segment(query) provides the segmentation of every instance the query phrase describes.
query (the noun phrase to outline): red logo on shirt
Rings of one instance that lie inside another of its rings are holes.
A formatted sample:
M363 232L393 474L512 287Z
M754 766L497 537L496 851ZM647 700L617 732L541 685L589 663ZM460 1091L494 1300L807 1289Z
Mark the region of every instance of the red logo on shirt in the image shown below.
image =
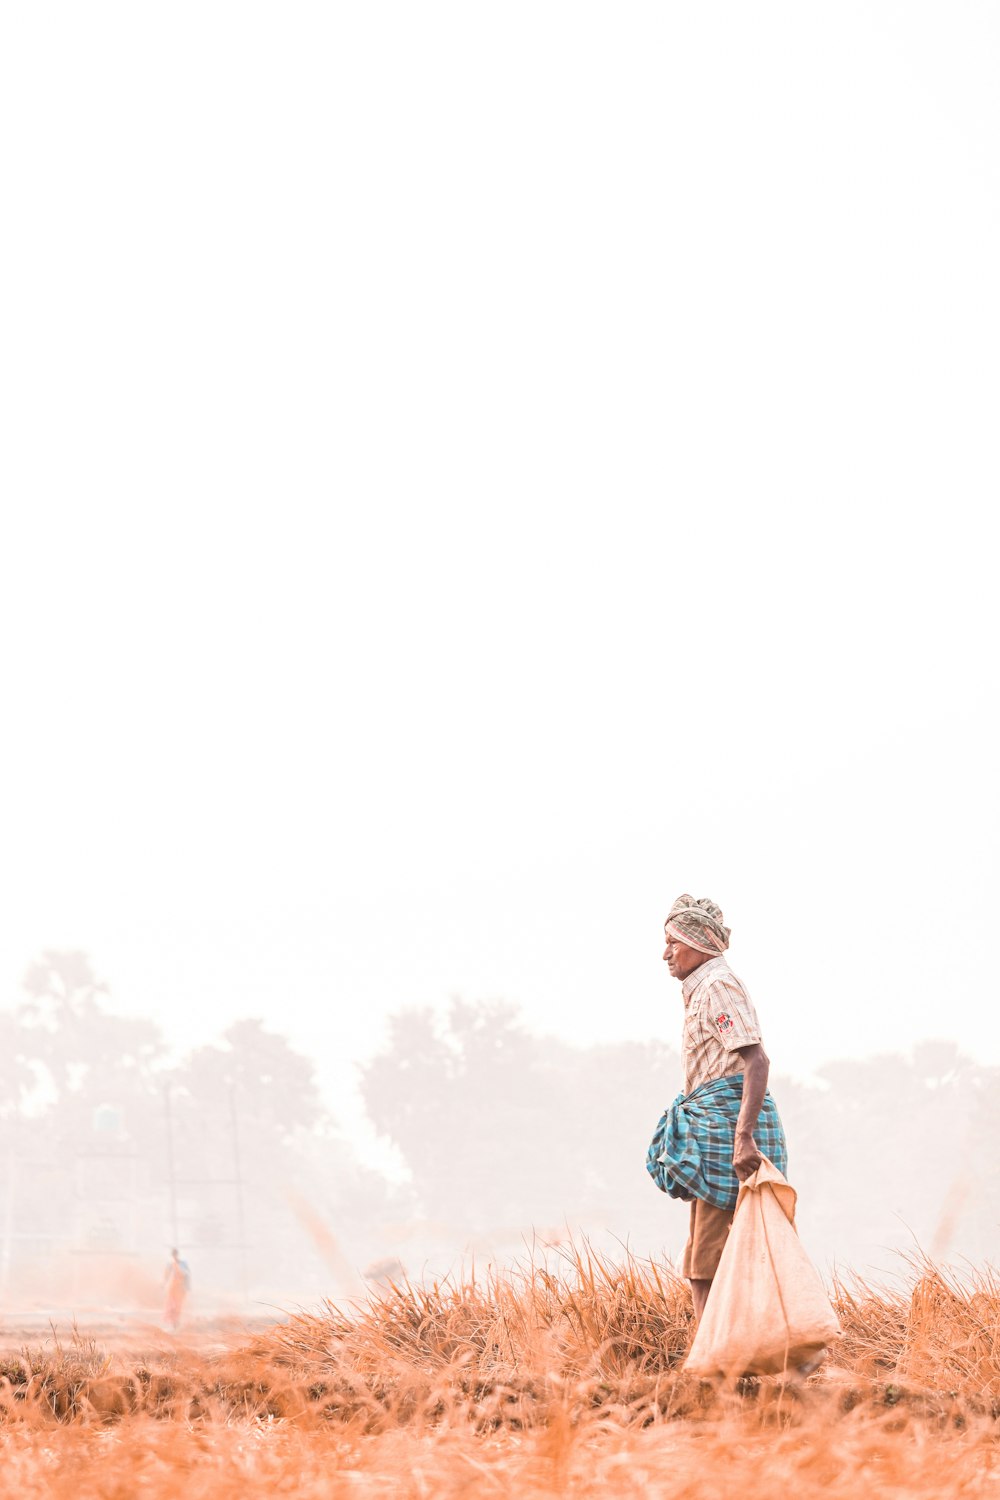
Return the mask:
M717 1018L717 1025L720 1032L725 1032L733 1028L733 1021L731 1016L725 1012L721 1012Z

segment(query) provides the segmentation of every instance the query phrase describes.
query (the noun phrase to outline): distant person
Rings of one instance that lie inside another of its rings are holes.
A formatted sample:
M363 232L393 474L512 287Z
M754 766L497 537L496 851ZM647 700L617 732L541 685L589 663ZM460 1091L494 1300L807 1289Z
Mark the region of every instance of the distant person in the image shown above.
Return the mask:
M761 1164L762 1153L784 1174L788 1161L783 1130L773 1099L767 1091L769 1060L763 1048L758 1017L746 989L722 956L729 945L730 931L723 923L723 912L712 900L683 894L673 903L665 923L666 946L663 956L673 977L682 982L684 1090L661 1121L646 1162L657 1184L672 1196L691 1203L689 1233L681 1270L691 1286L696 1318L701 1319L732 1222L740 1183Z
M180 1258L177 1248L173 1248L170 1253L171 1258L166 1267L163 1284L165 1296L164 1326L168 1331L175 1332L179 1329L185 1299L190 1289L190 1270L187 1262Z

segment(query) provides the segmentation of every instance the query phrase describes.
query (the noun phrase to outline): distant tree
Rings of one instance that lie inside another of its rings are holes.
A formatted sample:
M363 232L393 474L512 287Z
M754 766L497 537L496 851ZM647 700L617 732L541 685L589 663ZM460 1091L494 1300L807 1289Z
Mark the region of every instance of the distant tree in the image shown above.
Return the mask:
M817 1070L817 1087L778 1079L773 1086L789 1138L789 1176L800 1192L800 1209L809 1240L819 1254L860 1265L890 1265L893 1247L975 1255L993 1253L975 1218L997 1217L1000 1177L995 1177L985 1202L983 1166L976 1168L974 1193L964 1188L977 1115L981 1116L987 1070L975 1067L951 1042L918 1043L910 1057L894 1054L828 1063Z
M627 1043L586 1048L528 1032L514 1007L500 1003L470 1004L454 1002L441 1023L427 1010L402 1012L391 1018L387 1045L362 1071L362 1093L375 1127L390 1138L407 1162L423 1213L459 1244L465 1235L512 1239L537 1229L556 1230L568 1221L629 1233L635 1216L636 1190L650 1187L644 1169L645 1150L660 1111L677 1090L677 1056L661 1044Z
M267 1030L260 1019L249 1019L230 1024L218 1042L194 1049L178 1072L176 1083L205 1105L234 1092L240 1108L264 1130L272 1131L280 1138L286 1138L301 1128L310 1128L323 1118L325 1110L316 1085L313 1063L278 1033Z
M644 1171L644 1154L657 1117L681 1087L679 1057L661 1043L626 1042L585 1047L533 1035L510 1005L456 1005L439 1021L428 1010L403 1012L392 1018L387 1044L363 1071L363 1093L373 1124L393 1141L410 1169L414 1193L426 1219L455 1250L478 1237L515 1246L518 1234L554 1228L567 1221L591 1233L604 1229L646 1251L662 1244L678 1255L686 1233L683 1206L658 1194ZM789 1137L789 1178L799 1192L799 1218L808 1248L818 1259L892 1270L896 1248L995 1260L1000 1242L1000 1170L994 1166L990 1147L1000 1130L1000 1070L974 1065L950 1042L926 1042L911 1054L829 1062L809 1084L773 1072L771 1086Z
M312 1064L281 1035L267 1030L259 1020L244 1020L229 1026L219 1042L197 1047L161 1081L169 1089L176 1161L182 1177L232 1178L237 1158L247 1181L272 1177L286 1168L286 1158L297 1132L313 1130L327 1118L317 1089Z
M312 1061L258 1020L236 1021L217 1042L201 1045L180 1061L171 1057L156 1023L117 1015L86 953L49 950L32 963L24 979L25 999L0 1017L0 1113L4 1126L0 1181L16 1245L41 1235L45 1243L93 1248L95 1234L152 1241L159 1257L165 1233L173 1229L196 1250L200 1277L231 1279L245 1269L248 1286L344 1291L343 1264L362 1264L395 1245L391 1227L410 1212L411 1197L359 1162L353 1145L339 1132L317 1088Z
M29 966L24 979L25 999L14 1013L21 1077L30 1076L46 1106L40 1117L39 1130L48 1128L55 1141L76 1142L90 1131L95 1111L105 1105L121 1115L122 1128L138 1141L148 1136L148 1116L155 1110L159 1087L157 1075L166 1055L165 1039L154 1021L117 1015L106 1006L107 986L97 979L89 958L81 952L48 950Z
M16 1016L8 1012L1 1012L0 1017L0 1119L6 1119L16 1115L30 1091L35 1080L33 1071L23 1052L24 1039Z

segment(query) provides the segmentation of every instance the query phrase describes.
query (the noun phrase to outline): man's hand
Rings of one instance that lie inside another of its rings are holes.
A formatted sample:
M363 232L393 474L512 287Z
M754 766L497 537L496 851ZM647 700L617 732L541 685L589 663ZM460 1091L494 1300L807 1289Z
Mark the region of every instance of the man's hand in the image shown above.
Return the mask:
M756 1171L763 1159L756 1146L751 1132L745 1131L737 1131L735 1138L734 1147L733 1166L737 1176L741 1182L745 1180Z
M755 1171L763 1159L754 1142L753 1135L766 1092L769 1069L769 1061L760 1042L738 1050L744 1063L744 1073L741 1108L735 1132L733 1167L741 1183Z

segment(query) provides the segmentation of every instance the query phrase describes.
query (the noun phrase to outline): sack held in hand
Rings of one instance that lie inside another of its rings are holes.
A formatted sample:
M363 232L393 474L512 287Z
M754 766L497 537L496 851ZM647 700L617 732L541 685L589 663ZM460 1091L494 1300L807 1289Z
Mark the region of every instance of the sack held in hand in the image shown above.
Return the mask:
M734 1219L685 1368L694 1374L735 1378L747 1373L775 1373L805 1364L840 1335L839 1325L819 1275L808 1258L794 1226L797 1193L767 1158L740 1187Z

